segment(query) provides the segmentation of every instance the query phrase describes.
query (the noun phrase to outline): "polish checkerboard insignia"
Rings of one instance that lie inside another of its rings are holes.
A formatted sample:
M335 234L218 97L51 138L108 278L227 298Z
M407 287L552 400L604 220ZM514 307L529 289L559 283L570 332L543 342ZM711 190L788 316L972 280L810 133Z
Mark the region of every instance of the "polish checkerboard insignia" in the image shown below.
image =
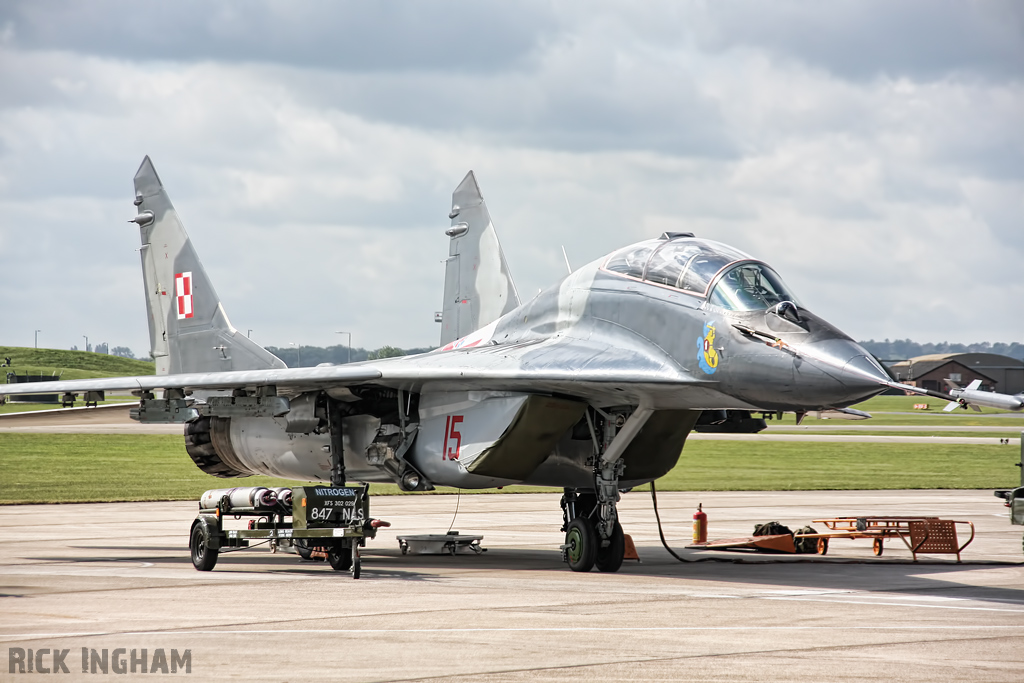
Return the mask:
M175 274L175 289L177 304L177 316L179 320L184 319L193 318L194 312L193 306L192 273L190 272Z

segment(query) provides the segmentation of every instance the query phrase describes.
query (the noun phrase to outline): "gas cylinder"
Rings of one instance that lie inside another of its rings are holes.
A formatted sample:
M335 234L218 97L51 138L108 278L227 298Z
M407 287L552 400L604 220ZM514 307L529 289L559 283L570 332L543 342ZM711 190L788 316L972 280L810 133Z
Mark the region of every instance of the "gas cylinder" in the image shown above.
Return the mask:
M707 543L707 515L702 510L702 505L698 503L698 509L693 516L693 544Z
M242 487L238 488L209 490L200 497L200 509L207 510L215 509L222 498L227 495L230 506L234 508L269 508L275 506L278 500L276 492L265 487Z

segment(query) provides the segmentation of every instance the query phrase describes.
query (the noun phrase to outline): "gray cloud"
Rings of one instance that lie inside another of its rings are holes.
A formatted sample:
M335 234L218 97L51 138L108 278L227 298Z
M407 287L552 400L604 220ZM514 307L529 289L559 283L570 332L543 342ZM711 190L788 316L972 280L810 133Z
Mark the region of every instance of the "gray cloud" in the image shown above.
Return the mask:
M752 2L716 3L703 19L706 30L698 39L705 46L715 48L757 47L828 70L844 78L863 79L884 76L932 80L953 72L967 72L999 78L1024 76L1024 6L1013 0L994 0L986 2L963 2L956 0L904 0L896 3L883 0L837 0L825 3L792 0L772 3Z
M620 246L670 230L688 230L732 244L772 263L808 306L856 337L1006 341L1024 337L1020 316L994 314L1017 309L1024 289L1013 277L1024 257L1019 221L1024 193L1024 84L1000 56L1016 50L988 25L997 5L928 5L937 16L920 25L903 54L849 48L910 31L903 6L837 4L835 17L814 5L797 5L647 4L630 8L592 3L502 7L477 3L427 16L436 4L192 4L170 6L46 3L5 4L0 41L0 294L5 314L1 342L27 344L38 327L47 346L81 345L81 333L141 352L148 348L131 206L131 177L143 155L150 153L235 323L265 344L337 343L336 329L351 330L357 345L427 346L438 337L431 317L440 299L450 191L470 167L477 173L521 292L529 296L563 275L562 244L577 267ZM444 26L485 28L456 52L444 39ZM964 46L942 51L954 28L964 34ZM981 268L999 283L961 274ZM334 34L352 39L332 53ZM360 53L375 41L387 54ZM145 30L168 27L154 39Z
M272 62L322 69L340 69L356 71L409 70L489 71L506 67L524 58L545 35L556 28L549 10L540 2L484 3L461 0L436 0L410 3L397 0L356 1L352 0L326 1L236 0L212 3L193 0L147 5L121 0L100 0L84 3L67 0L25 0L0 6L0 26L7 25L8 42L21 49L64 50L129 60Z

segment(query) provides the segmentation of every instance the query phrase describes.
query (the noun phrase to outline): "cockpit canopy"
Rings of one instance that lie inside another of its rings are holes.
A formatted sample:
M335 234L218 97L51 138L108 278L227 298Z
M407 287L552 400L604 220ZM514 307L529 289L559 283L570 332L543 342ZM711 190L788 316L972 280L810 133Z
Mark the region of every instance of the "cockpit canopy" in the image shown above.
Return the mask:
M778 275L770 267L731 247L717 242L689 237L651 240L632 245L612 254L603 266L606 270L660 285L675 288L696 296L707 297L710 303L731 310L743 311L768 309L783 301L798 303Z

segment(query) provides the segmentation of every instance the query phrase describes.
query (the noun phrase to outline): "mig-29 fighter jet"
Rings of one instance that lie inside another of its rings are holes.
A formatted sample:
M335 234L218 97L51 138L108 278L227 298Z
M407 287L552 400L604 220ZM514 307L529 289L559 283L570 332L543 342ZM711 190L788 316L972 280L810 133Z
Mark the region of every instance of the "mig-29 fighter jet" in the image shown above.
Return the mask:
M59 392L95 400L108 390L132 390L141 400L132 417L143 422L183 422L186 451L203 472L226 478L259 474L305 481L393 482L410 492L442 485L468 489L523 484L561 488L567 560L574 571L617 571L623 560L624 536L615 511L620 492L664 476L676 463L687 438L703 411L839 411L891 387L932 394L894 382L868 352L819 316L805 309L772 267L730 246L684 233L669 233L623 248L578 269L528 302L521 302L472 171L453 193L440 348L427 354L324 367L293 369L233 328L148 156L134 178L141 255L155 375L0 386L0 394Z

